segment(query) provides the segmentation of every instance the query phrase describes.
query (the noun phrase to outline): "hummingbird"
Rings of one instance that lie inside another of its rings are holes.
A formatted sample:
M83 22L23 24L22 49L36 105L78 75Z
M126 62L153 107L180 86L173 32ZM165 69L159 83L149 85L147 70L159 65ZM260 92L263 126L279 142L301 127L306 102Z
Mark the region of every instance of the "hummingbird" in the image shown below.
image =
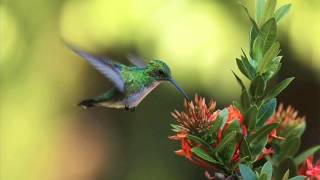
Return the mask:
M69 48L84 59L103 75L113 83L113 87L105 93L98 96L81 101L78 105L85 109L90 107L99 106L110 108L122 109L134 111L135 109L146 96L160 84L163 82L171 82L179 92L183 94L186 99L190 101L189 97L173 78L169 66L164 62L160 60L152 60L146 65L141 59L136 56L131 55L127 57L132 64L132 66L127 66L112 60L109 58L103 58L95 56L67 44Z

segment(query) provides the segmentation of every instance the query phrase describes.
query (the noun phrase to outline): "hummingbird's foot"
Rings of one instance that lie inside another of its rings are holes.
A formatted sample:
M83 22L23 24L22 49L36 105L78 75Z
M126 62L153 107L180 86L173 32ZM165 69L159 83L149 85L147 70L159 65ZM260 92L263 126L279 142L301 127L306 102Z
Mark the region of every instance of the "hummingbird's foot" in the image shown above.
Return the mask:
M128 111L129 111L129 106L127 105L125 105L125 110Z
M134 112L136 109L136 107L131 107L131 108L127 105L125 105L125 110L127 111Z

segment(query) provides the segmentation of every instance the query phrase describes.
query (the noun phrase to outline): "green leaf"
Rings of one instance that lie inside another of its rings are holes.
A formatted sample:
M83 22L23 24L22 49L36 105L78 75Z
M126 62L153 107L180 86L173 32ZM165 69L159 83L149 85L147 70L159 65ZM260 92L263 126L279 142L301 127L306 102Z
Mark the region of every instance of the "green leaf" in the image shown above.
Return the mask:
M276 6L276 2L277 4L276 0L267 0L265 4L265 7L263 13L263 17L261 23L261 24L266 21L273 17L274 15L275 8Z
M304 180L305 178L305 176L296 176L289 179L290 180Z
M290 177L296 176L297 172L297 169L295 164L292 158L287 158L285 159L279 163L279 166L275 169L276 171L276 179L282 179L283 175L284 174L289 170L290 173L289 176Z
M242 108L245 113L249 108L250 106L250 97L247 91L248 90L242 90L240 102Z
M251 79L250 75L247 70L243 63L240 59L236 58L236 62L239 69L243 75L244 75L249 79Z
M292 138L284 140L284 141L280 146L279 161L281 161L288 157L293 157L299 149L300 145L300 138L296 137L292 137Z
M217 134L219 130L219 129L222 125L224 120L224 117L221 116L221 112L215 121L214 121L212 126L210 128L208 132L208 133L205 134L205 137L212 137L212 139L216 139L217 138Z
M245 11L252 24L256 26L257 27L258 27L256 23L252 17L251 16L246 6L240 3L240 5Z
M266 137L262 137L259 142L255 143L256 144L251 144L250 146L253 158L252 158L255 162L258 159L263 152L263 150L267 144L268 140L268 136L264 136Z
M172 131L176 132L180 132L182 130L181 127L181 126L175 124L171 124L169 125L173 128Z
M305 151L300 154L295 158L294 159L295 164L298 165L305 161L308 157L318 152L320 152L320 145L316 145L318 146L315 146Z
M269 161L267 161L263 166L261 170L261 174L266 174L267 176L266 180L267 178L267 180L271 180L272 176L273 166L272 168L272 163Z
M227 135L223 137L221 141L218 145L215 150L216 152L220 152L224 150L225 150L226 147L227 149L231 141L233 141L236 137L237 134L236 131L233 131L227 134Z
M255 71L249 62L246 64L244 61L237 58L236 57L236 62L238 67L242 74L244 74L248 79L252 80L254 76L255 72Z
M252 154L248 143L246 137L244 137L242 144L241 142L240 151L240 157L243 158L248 157L250 162L252 159Z
M272 130L278 127L279 125L278 123L274 123L262 127L258 129L256 133L250 136L248 139L249 144L252 151L253 158L255 159L261 154L263 149L266 145L268 140L268 137Z
M286 4L280 7L280 8L276 10L275 14L275 18L278 23L289 11L291 7L291 4Z
M252 96L256 98L257 98L261 97L264 92L264 91L266 87L266 83L261 75L258 75L252 82L250 87L249 90L249 91L251 95Z
M268 119L274 114L276 107L277 103L276 98L274 98L270 100L262 105L260 109L258 114L257 127L259 127L263 126Z
M291 82L294 78L295 77L290 77L292 78L288 78L279 83L275 86L268 92L267 92L265 97L264 100L264 101L268 101L273 98L279 95Z
M246 113L245 117L245 121L248 128L248 130L249 132L255 129L256 125L257 117L258 107L255 105L254 105L250 107L248 112Z
M262 58L263 56L276 40L277 36L277 27L276 22L274 18L268 20L261 28L256 39L255 40L253 46L253 58L254 60L259 62Z
M288 180L289 178L289 170L287 170L284 175L283 174L282 180Z
M262 20L264 8L265 6L265 0L257 0L256 7L256 19L258 23Z
M223 131L223 136L227 137L230 134L236 132L236 134L235 138L231 138L231 141L228 142L228 146L225 146L223 150L219 150L219 155L224 161L225 162L229 163L231 161L236 149L238 142L239 144L240 139L242 136L240 135L242 130L240 127L239 121L238 120L234 120L231 124L230 123L227 129ZM222 140L223 143L224 139L224 137ZM217 145L220 146L220 145L221 144Z
M225 134L229 134L230 132L234 131L238 133L241 133L242 131L242 129L241 128L238 120L235 120L231 122L231 125L230 123L228 127L224 132Z
M238 83L241 87L242 90L246 89L246 88L243 82L237 74L232 71ZM238 63L238 58L237 61ZM240 59L239 61L241 61ZM239 69L240 69L240 68L239 67Z
M187 137L188 139L199 144L204 146L210 150L210 151L214 151L213 150L212 146L211 146L206 142L200 138L196 136L189 134Z
M279 42L275 42L266 52L266 53L263 57L261 61L258 65L257 72L261 74L266 72L267 70L267 68L272 61L279 53L280 46Z
M245 111L249 108L250 104L250 98L245 86L241 79L232 71L239 85L241 86L242 90L240 102L242 109Z
M265 79L269 80L276 75L279 71L281 67L281 62L282 56L278 56L276 57L272 60L272 61L266 68L266 72L264 74Z
M240 164L239 167L241 175L244 180L257 180L257 176L256 175L251 168L246 165L242 164Z
M250 34L249 38L250 37L249 41L250 43L249 42L250 46L250 56L253 57L252 55L253 51L252 53L253 45L255 40L258 35L259 31L258 25L255 23L253 23L250 30Z
M253 146L264 138L269 136L268 135L272 132L271 131L279 126L279 124L277 123L271 123L273 124L269 124L264 126L259 129L258 129L256 133L252 135L248 138L248 143L249 141L250 146Z
M199 147L193 147L191 150L195 155L206 161L217 164L221 164L219 162L212 158L209 154Z
M259 177L259 179L257 180L268 180L268 175L264 173L262 173Z
M243 54L243 56L241 56L241 59L244 66L246 70L247 71L250 78L250 80L254 79L256 73L255 69L251 63L250 62L247 56L243 50L244 49L241 49Z
M223 119L222 123L220 127L222 129L223 129L227 121L229 114L229 112L227 108L224 108L224 109L220 111L219 116L220 117Z

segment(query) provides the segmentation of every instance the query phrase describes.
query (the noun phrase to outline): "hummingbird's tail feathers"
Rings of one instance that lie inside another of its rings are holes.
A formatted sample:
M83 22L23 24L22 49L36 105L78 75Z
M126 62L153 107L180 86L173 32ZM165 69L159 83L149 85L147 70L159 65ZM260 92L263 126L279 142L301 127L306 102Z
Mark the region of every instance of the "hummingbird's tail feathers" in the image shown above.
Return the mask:
M81 101L78 105L85 109L89 108L90 107L96 106L97 101L93 99L89 99Z

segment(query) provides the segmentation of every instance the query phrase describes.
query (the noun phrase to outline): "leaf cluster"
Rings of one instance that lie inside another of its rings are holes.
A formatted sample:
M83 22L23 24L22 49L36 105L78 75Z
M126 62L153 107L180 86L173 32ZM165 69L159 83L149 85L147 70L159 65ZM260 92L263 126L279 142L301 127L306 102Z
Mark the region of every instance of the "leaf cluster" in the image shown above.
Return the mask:
M238 75L233 73L242 90L240 101L234 103L241 111L245 116L245 123L248 128L248 136L243 144L241 150L248 158L243 160L240 166L241 176L245 179L255 179L268 180L272 178L287 180L296 180L304 178L296 175L298 166L309 156L320 151L320 146L316 146L296 156L300 146L300 140L305 128L305 123L298 127L289 129L284 132L285 141L276 141L271 144L276 153L262 168L259 172L252 170L260 167L256 165L259 156L267 144L269 132L279 127L277 123L272 124L268 124L267 121L275 112L277 104L276 97L293 81L293 77L287 78L276 84L271 83L272 78L278 73L281 67L280 43L277 39L277 25L289 11L291 6L290 4L285 4L276 10L276 0L257 0L255 17L253 18L246 7L242 5L249 18L251 25L249 37L249 51L248 56L242 49L242 55L235 60L240 71L250 82L247 88ZM275 169L272 176L272 167Z
M250 82L249 86L246 87L242 80L235 72L234 75L242 90L241 94L240 101L234 103L241 111L245 116L245 124L248 129L248 135L245 139L247 142L248 147L244 147L243 149L247 149L247 153L244 153L248 158L243 162L250 165L257 161L263 150L266 146L268 142L268 135L280 125L276 123L271 124L266 121L274 114L277 104L276 97L289 85L294 78L293 77L285 79L279 83L275 84L271 83L271 79L278 73L281 67L281 62L282 56L279 55L280 51L280 44L277 38L277 25L282 18L288 13L291 5L287 4L276 10L276 0L257 0L256 9L256 14L254 19L250 14L247 8L242 5L250 20L251 26L249 37L249 51L248 56L242 49L242 55L236 59L236 62L240 71Z

